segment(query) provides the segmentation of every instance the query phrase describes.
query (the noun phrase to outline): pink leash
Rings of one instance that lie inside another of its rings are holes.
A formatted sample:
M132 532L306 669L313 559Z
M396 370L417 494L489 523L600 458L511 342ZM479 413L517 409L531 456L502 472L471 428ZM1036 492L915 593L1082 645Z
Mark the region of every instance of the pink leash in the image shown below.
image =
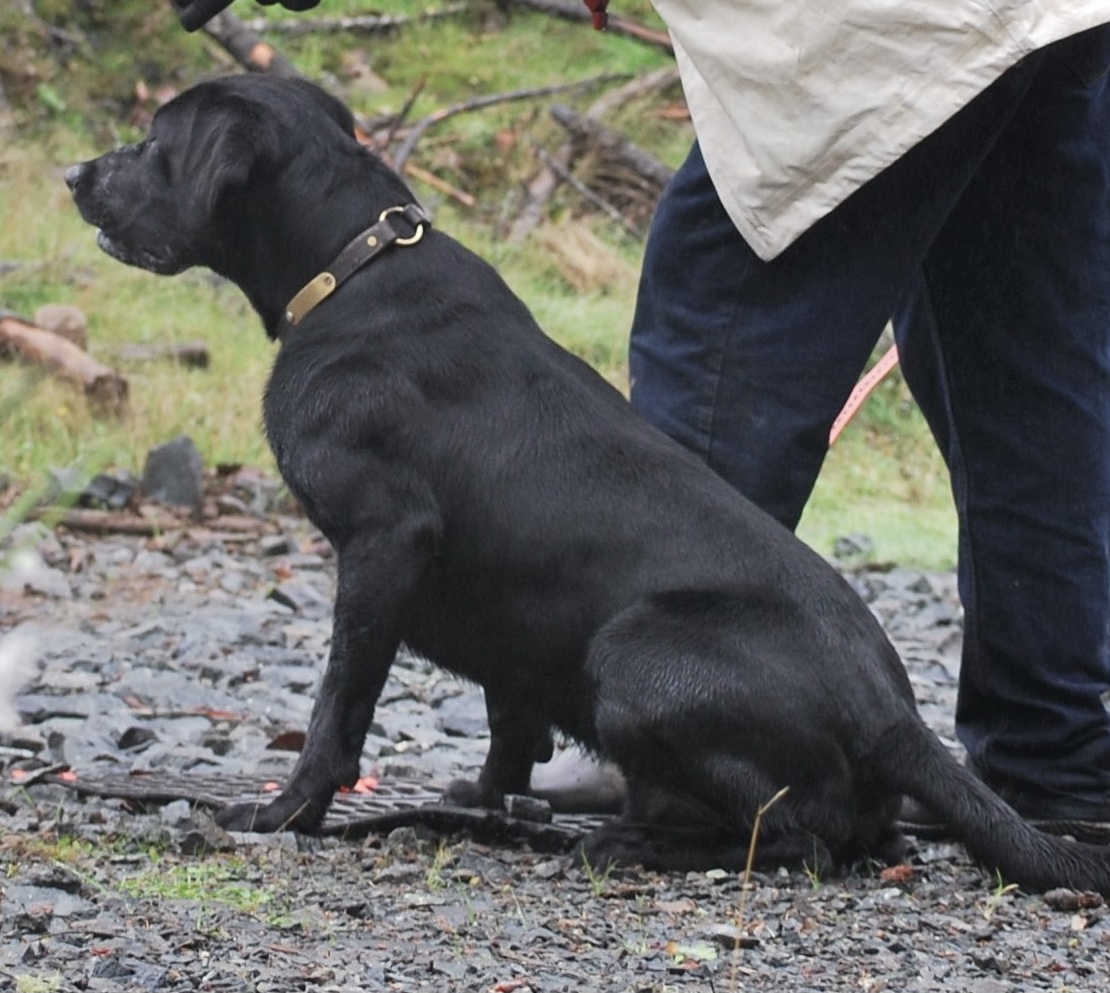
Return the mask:
M863 376L852 391L842 410L835 420L830 431L829 444L832 445L872 392L898 363L899 359L897 345L892 345L873 367Z

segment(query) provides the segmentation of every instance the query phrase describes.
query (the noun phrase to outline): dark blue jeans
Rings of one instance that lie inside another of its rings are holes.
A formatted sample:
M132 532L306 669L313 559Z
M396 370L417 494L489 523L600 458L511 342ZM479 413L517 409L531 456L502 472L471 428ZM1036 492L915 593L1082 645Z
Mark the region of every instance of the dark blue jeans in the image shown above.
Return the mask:
M966 620L957 721L958 736L988 783L1054 801L1110 800L1110 722L1100 696L1110 688L1110 87L1110 26L1065 40L1024 59L946 124L824 218L775 260L763 262L749 249L722 208L696 145L661 200L649 237L631 340L632 402L643 415L701 456L728 481L787 526L795 527L826 455L828 432L889 318L894 320L904 374L930 425L950 471L959 522L959 579Z

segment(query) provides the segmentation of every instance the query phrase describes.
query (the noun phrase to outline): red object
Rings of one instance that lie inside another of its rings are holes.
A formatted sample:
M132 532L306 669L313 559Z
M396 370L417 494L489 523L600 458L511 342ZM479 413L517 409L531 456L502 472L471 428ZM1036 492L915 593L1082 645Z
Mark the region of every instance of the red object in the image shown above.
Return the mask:
M830 432L829 445L833 444L870 394L893 368L898 364L899 359L897 345L893 345L861 379L850 395L841 412L835 420Z
M339 787L339 793L351 793L370 794L374 792L378 785L378 779L374 776L363 776L357 780L355 784L349 787Z
M608 17L606 10L608 4L608 0L583 0L587 8L591 11L594 30L602 30L606 28L608 24Z
M907 882L914 877L915 871L912 865L903 863L885 868L881 871L880 876L883 881L895 883Z

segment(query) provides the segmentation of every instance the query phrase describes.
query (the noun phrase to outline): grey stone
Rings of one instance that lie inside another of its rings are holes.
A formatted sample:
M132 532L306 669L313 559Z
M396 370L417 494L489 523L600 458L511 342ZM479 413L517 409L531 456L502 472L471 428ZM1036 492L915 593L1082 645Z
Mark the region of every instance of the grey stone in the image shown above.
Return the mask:
M185 434L152 449L148 454L144 466L141 489L149 499L169 505L187 507L196 512L201 508L203 497L203 460L193 440Z

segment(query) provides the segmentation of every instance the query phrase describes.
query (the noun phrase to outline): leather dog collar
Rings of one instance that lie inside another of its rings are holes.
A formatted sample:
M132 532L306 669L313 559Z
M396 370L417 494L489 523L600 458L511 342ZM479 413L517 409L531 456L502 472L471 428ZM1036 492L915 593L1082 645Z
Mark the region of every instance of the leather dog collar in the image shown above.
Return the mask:
M352 275L391 245L410 246L420 241L430 220L422 208L415 204L388 208L382 212L377 222L361 233L342 250L327 269L321 272L305 285L289 302L282 316L281 324L283 329L295 327L313 309ZM412 226L412 234L403 237L393 224L398 219L402 219Z

